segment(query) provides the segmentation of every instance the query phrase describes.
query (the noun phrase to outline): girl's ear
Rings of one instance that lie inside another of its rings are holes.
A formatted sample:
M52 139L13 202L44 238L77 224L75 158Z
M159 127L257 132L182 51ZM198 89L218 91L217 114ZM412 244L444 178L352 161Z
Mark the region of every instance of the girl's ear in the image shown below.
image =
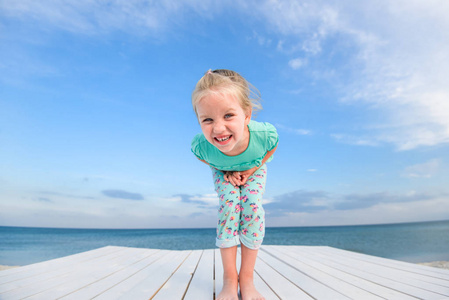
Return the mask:
M251 120L252 114L252 108L249 108L245 113L245 125L248 125Z

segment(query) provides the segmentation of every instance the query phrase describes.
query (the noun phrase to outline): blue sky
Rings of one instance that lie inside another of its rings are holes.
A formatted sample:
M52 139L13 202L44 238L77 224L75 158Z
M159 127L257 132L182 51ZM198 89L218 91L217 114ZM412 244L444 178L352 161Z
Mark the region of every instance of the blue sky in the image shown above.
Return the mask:
M190 96L196 82L208 69L225 68L236 70L261 91L264 109L254 119L273 123L277 128L281 140L274 159L270 164L265 201L268 226L300 226L366 224L449 219L449 35L449 4L445 1L379 1L375 3L355 1L131 1L48 1L4 0L0 5L0 225L17 226L120 228L215 227L216 203L210 171L190 153L190 141L200 129L190 104Z

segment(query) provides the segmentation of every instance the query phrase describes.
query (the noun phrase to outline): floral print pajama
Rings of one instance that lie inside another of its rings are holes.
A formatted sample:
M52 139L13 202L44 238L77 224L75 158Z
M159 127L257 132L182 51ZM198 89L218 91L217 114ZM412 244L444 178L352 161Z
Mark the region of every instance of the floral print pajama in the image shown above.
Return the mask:
M262 196L265 190L266 176L266 165L264 164L251 176L250 176L245 184L239 187L235 187L224 179L224 172L216 169L212 168L215 188L219 198L217 233L216 245L221 248L228 248L239 244L240 242L250 249L258 249L262 243L265 232L265 214L262 205Z

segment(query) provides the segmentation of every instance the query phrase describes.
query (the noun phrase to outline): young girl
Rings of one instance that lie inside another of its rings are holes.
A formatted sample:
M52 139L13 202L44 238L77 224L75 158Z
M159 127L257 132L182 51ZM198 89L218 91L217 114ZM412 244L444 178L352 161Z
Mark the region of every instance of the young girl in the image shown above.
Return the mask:
M218 220L216 244L220 249L224 271L223 278L223 289L216 299L238 299L238 285L243 300L250 299L264 299L255 288L253 282L253 273L258 251L263 239L265 231L265 218L262 206L262 196L264 192L267 173L265 163L270 161L278 143L278 136L275 127L268 123L261 123L251 120L252 110L260 107L258 98L250 100L250 96L259 94L244 78L234 71L221 69L207 72L198 82L192 94L192 104L203 133L195 136L192 142L192 152L202 161L211 167L213 174L215 189L218 194L219 200ZM241 243L241 266L239 274L236 268L237 245Z

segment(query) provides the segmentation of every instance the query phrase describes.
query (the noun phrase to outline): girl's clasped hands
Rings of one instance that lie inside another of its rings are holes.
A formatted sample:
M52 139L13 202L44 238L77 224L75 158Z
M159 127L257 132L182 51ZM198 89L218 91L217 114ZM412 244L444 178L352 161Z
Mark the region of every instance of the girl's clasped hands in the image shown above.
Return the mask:
M233 186L238 187L244 185L248 179L257 169L258 168L253 168L248 170L242 171L226 171L223 177L226 181L230 182Z

